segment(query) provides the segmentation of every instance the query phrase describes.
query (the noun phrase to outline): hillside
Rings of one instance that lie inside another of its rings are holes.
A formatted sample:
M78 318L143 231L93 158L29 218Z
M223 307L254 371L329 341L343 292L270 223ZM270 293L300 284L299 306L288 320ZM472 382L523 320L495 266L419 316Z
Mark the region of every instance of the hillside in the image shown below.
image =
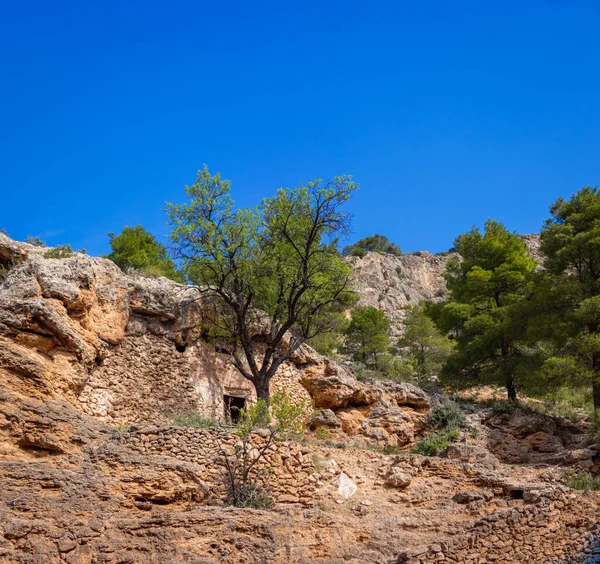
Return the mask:
M416 441L433 432L427 415L446 399L406 383L356 380L350 372L305 346L280 371L273 384L297 399L310 399L316 408L305 436L275 444L269 454L274 509L229 508L223 504L223 452L233 449L239 440L230 426L195 428L175 423L177 415L192 411L224 420L227 396L252 400L253 389L232 368L227 355L206 337L202 301L192 289L170 281L123 274L112 262L79 254L63 259L47 259L39 248L12 241L0 233L0 263L9 272L0 287L0 561L9 563L318 562L585 562L594 547L599 497L565 487L561 467L596 469L599 455L579 427L525 410L502 415L490 408L465 407L468 426L461 430L459 440L434 457L410 453ZM439 297L442 258L421 253L393 259L369 255L356 264L356 275L367 296L401 266L401 284L390 282L388 294ZM366 282L369 268L378 275ZM252 438L260 446L261 434Z
M406 306L415 305L421 301L437 301L442 299L446 292L446 284L444 274L447 262L452 258L460 258L456 252L433 254L426 251L420 251L399 256L370 252L363 257L351 257L347 259L353 270L353 287L360 298L358 305L375 307L383 311L391 322L392 334L395 339L402 334ZM539 250L540 242L539 233L521 236L531 256L540 263L544 262Z

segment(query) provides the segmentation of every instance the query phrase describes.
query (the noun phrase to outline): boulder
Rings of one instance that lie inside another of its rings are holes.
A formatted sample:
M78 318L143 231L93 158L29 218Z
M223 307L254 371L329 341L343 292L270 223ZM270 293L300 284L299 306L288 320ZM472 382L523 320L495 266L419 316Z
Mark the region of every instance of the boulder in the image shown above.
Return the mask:
M317 413L312 416L310 420L308 425L311 430L314 430L320 427L333 428L338 428L342 427L342 423L336 416L334 412L330 409L322 409Z
M392 466L390 470L385 479L385 484L390 487L399 488L403 489L409 486L412 480L412 476L408 472L402 471L398 466Z
M338 481L338 492L344 499L348 499L354 495L358 489L356 485L346 474L342 472L339 476Z
M462 504L468 504L472 502L481 500L488 501L494 498L494 494L489 490L478 490L472 489L459 492L454 495L452 499L457 503Z

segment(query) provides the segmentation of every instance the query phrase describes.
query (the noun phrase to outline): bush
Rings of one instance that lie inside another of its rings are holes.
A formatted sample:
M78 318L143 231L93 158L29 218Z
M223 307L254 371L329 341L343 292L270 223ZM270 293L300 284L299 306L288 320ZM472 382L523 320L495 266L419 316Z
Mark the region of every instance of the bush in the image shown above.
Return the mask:
M412 450L413 453L428 456L435 456L451 444L459 439L459 432L457 428L450 430L428 435L418 442L415 445Z
M201 413L197 412L185 412L174 417L173 424L180 427L205 428L213 428L219 426L219 423L213 418L208 417Z
M121 234L108 233L112 252L104 257L111 260L126 272L133 270L145 276L153 278L163 276L184 284L186 280L184 273L177 269L177 265L168 257L166 247L140 225L134 228L125 226Z
M463 428L467 426L467 422L458 405L452 401L447 401L432 410L428 418L429 425L437 429L448 430Z
M242 410L240 418L236 426L236 433L240 439L233 453L229 453L222 447L220 451L224 458L226 469L224 479L226 490L226 502L237 507L268 508L274 501L270 494L270 482L273 472L269 466L266 456L275 442L291 435L300 433L305 429L306 403L295 404L290 397L280 391L271 396L270 409L262 399ZM256 447L250 442L251 435L260 429L263 440L260 447Z
M42 247L47 247L46 243L39 237L37 236L28 236L25 240L25 242L31 245Z
M344 248L344 254L354 256L362 257L366 255L366 253L371 251L375 252L392 254L399 257L402 253L401 248L394 243L389 241L387 237L377 234L376 235L364 238L355 243Z
M7 277L8 275L9 270L1 265L0 266L0 284L2 284Z
M594 490L600 490L600 476L595 476L583 471L578 473L575 472L569 469L564 472L565 484L569 487L574 489L587 491Z
M51 248L45 252L44 257L50 259L61 259L68 258L74 255L74 252L71 246L69 244L65 245L60 245L56 247ZM85 249L83 252L85 253Z

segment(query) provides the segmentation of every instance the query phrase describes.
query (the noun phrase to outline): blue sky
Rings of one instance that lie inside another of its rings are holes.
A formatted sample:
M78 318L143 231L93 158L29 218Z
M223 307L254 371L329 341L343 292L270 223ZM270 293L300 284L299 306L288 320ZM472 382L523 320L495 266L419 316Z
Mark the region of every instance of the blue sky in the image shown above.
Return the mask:
M140 223L161 238L167 233L164 202L184 200L183 187L204 163L233 182L233 196L241 206L254 205L277 188L346 172L362 185L349 207L354 215L354 239L378 232L387 235L405 250L447 251L456 236L489 217L505 222L509 228L525 233L538 231L554 198L600 182L600 2L596 0L382 1L226 2L127 0L5 1L0 4L0 162L2 166L0 223L15 239L38 234L50 244L69 243L94 255L109 251L107 233Z

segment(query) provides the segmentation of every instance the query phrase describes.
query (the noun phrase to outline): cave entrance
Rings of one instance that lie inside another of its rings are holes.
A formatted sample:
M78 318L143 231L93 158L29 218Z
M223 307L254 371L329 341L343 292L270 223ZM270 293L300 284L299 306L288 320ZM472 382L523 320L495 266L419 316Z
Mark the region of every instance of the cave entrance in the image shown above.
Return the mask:
M224 410L225 420L234 424L237 424L241 416L241 410L246 407L246 398L241 396L224 395Z

